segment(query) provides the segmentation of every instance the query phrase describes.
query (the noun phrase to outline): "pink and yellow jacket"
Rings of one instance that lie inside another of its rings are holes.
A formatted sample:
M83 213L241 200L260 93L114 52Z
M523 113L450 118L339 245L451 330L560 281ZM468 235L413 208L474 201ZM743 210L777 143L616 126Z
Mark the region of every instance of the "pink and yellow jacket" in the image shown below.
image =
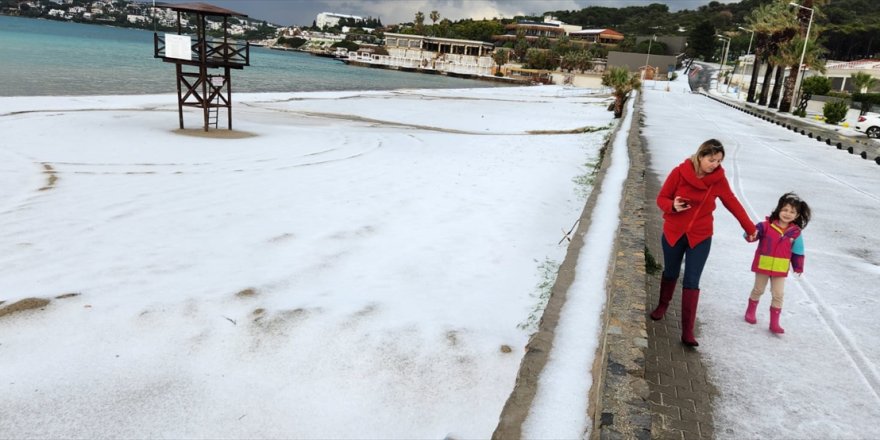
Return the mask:
M804 246L800 227L792 223L784 230L775 223L770 221L768 217L765 221L756 224L758 244L751 270L756 273L766 274L772 277L786 277L790 268L796 273L802 273L804 268Z

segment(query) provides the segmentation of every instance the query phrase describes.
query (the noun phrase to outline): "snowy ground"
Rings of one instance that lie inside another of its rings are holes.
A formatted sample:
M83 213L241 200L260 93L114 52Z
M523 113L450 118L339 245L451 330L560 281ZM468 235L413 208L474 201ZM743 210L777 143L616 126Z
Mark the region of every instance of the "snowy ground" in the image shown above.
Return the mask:
M525 134L529 131L607 127L606 101L582 95L577 89L537 87L481 90L238 95L235 128L252 137L215 139L177 134L173 97L3 98L0 107L0 294L1 308L27 297L53 299L46 308L0 317L0 437L489 437L513 383L532 315L547 269L564 256L557 242L579 214L588 189L585 176L607 129L588 134ZM880 169L877 165L685 91L678 80L668 92L647 82L644 127L653 169L661 178L707 138L718 137L728 146L725 166L734 189L755 221L768 215L780 193L795 189L813 206L814 217L806 232L806 276L788 280L782 322L787 334L774 336L766 330L769 293L760 305L758 326L741 320L753 278L749 268L755 246L744 242L737 222L719 206L713 249L701 286L699 348L721 393L714 413L719 438L880 438L880 387L876 285L880 285L880 240L869 226L880 214Z
M781 322L787 333L779 337L767 331L770 294L766 293L760 304L757 325L746 324L742 319L753 280L750 266L755 246L744 242L739 224L719 205L716 215L712 252L701 282L699 349L709 363L712 380L721 392L715 408L715 432L719 438L837 439L880 438L880 343L880 298L876 295L880 279L880 239L870 225L880 217L880 168L876 164L737 111L705 97L683 91L684 81L676 81L670 92L647 87L645 91L645 133L651 158L650 168L664 179L670 170L708 138L719 138L728 150L724 164L731 184L749 214L757 221L770 214L779 196L790 189L799 193L812 207L813 219L805 231L806 269L802 279L791 277L786 281L786 293Z
M548 269L562 260L565 248L556 244L579 215L590 186L587 176L612 122L606 99L559 87L465 90L237 95L234 120L240 139L221 139L176 133L177 117L173 96L37 98L0 98L0 299L2 308L28 297L52 300L45 308L0 316L0 437L152 437L489 438L513 384ZM531 131L567 131L587 127L600 130L581 134L527 133ZM187 127L199 127L198 115L187 114Z

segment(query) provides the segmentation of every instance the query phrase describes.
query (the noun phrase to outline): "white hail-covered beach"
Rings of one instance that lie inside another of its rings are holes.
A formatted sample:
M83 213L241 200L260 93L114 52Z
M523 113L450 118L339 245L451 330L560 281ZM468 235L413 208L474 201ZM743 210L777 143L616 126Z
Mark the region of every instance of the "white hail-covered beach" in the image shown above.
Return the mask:
M589 175L613 123L607 97L563 87L234 95L234 138L202 136L200 114L186 112L187 133L178 132L175 96L0 98L0 282L0 308L28 298L51 300L45 307L0 316L0 437L423 438L489 438L511 389L541 301L541 285L565 255L562 235L578 218L590 188ZM581 319L595 323L599 313Z

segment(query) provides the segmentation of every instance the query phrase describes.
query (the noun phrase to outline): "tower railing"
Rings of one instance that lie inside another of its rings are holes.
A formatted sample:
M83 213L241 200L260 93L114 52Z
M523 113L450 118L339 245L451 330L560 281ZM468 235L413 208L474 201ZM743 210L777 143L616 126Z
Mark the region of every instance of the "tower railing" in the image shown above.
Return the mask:
M250 46L247 41L241 43L218 40L207 40L203 41L193 38L192 43L192 56L190 61L193 63L199 63L201 59L201 54L205 53L205 61L211 65L238 68L242 68L249 65ZM164 34L154 33L154 58L166 59L166 44Z

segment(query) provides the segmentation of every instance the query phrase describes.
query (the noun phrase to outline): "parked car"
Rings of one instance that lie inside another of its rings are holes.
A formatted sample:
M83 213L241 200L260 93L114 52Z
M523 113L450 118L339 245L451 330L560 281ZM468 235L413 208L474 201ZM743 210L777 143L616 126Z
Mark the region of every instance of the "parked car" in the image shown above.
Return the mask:
M866 134L870 138L880 138L880 114L874 113L866 113L866 114L859 116L854 128L858 131Z

